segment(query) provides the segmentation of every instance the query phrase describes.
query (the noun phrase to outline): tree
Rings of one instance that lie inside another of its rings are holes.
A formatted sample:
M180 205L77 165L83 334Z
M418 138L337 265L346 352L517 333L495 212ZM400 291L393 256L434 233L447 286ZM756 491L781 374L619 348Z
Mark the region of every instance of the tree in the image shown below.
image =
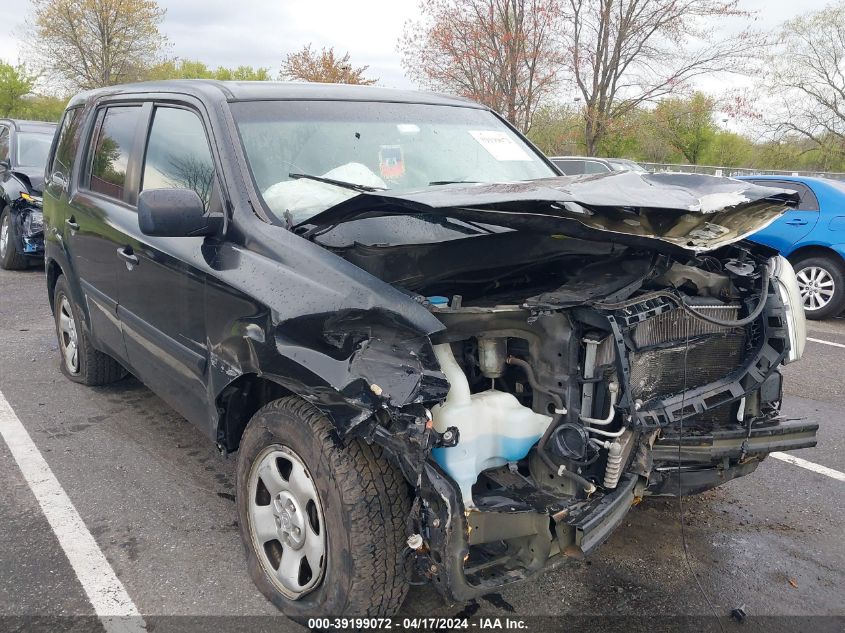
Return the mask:
M529 139L542 151L548 155L566 155L578 153L579 149L578 145L580 138L579 129L581 124L580 118L575 110L567 105L557 104L541 105L534 114L531 128L528 134Z
M9 117L31 120L54 122L59 121L65 109L69 98L35 94L31 94L21 99L8 115Z
M717 129L713 122L714 100L700 92L696 92L689 99L675 98L665 99L658 104L654 111L655 132L674 148L681 153L688 163L697 164L703 153L714 139Z
M203 62L196 60L173 59L162 62L151 68L146 74L147 78L160 80L169 79L206 79L246 81L265 81L270 80L270 72L267 68L247 66L241 66L234 68L219 67L212 69Z
M719 131L712 140L705 152L703 160L706 164L729 167L741 167L749 165L754 151L754 144L745 137L735 133L726 131Z
M14 112L20 108L23 98L32 92L38 77L28 71L25 65L20 64L15 66L0 60L0 116L5 117L11 116Z
M509 121L525 133L530 129L533 116L543 101L553 93L558 84L559 52L554 41L560 28L559 0L420 0L421 20L407 22L398 46L406 74L422 86L467 97L485 104L504 115Z
M333 47L321 49L319 53L308 44L298 51L287 55L282 63L279 78L286 80L327 83L333 83L367 85L374 85L378 80L364 77L369 66L353 67L350 62L350 55L347 51L342 57L336 56Z
M845 135L845 3L841 2L813 13L806 14L784 23L779 38L780 45L771 58L772 72L770 84L779 106L773 117L777 135L796 134L809 140L817 147L835 147L830 140L838 138L841 153Z
M146 70L156 62L167 41L158 29L166 12L153 0L32 0L33 16L29 25L35 33L29 40L47 70L70 88L87 89L117 84L142 78Z
M759 35L747 31L735 36L718 38L719 21L730 17L749 18L749 14L738 8L738 0L562 0L565 5L565 27L563 35L565 49L564 68L573 79L584 103L584 138L587 153L594 156L611 122L646 102L653 102L678 90L694 78L706 74L748 71L751 57L759 54L765 40Z

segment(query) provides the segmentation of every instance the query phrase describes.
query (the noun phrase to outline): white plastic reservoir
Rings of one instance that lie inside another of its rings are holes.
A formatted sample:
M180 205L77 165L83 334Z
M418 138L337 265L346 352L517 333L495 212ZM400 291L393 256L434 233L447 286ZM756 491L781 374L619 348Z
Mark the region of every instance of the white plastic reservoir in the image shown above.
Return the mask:
M442 433L449 427L458 427L460 436L458 444L454 447L433 449L433 457L441 466L460 486L465 507L475 506L472 499L471 488L483 470L518 460L526 456L530 449L540 438L553 419L549 416L538 414L524 406L511 394L493 389L471 395L466 375L456 361L449 344L434 345L434 350L442 370L451 385L444 404L433 407L432 412L434 429Z

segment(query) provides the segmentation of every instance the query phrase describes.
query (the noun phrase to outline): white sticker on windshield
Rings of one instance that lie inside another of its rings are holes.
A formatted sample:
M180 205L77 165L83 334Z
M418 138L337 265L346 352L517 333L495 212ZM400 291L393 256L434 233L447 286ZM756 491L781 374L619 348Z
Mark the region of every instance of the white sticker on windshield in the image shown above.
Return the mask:
M480 131L469 131L470 135L490 154L497 160L502 161L531 161L532 159L521 146L514 141L505 131L482 130Z

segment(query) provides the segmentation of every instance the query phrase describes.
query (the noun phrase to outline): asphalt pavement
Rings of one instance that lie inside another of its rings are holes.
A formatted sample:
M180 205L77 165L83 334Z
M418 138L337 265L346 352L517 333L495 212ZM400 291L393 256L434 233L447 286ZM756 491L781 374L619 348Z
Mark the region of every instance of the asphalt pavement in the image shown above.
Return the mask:
M204 436L132 377L108 387L89 388L68 382L58 370L57 345L41 269L0 273L0 390L57 480L149 630L165 630L194 617L228 616L227 625L274 622L276 631L293 628L255 588L247 575L234 505L234 458L224 459ZM750 618L743 626L728 620L707 625L771 631L804 629L818 632L843 623L815 616L845 616L845 481L770 457L751 475L684 501L685 556L677 500L648 499L630 511L624 523L590 559L543 573L531 581L513 585L468 604L448 605L429 587L413 587L401 615L518 617L531 616L583 617L726 616L741 605ZM98 613L8 445L0 440L0 629L28 630L33 622L43 621L55 628ZM819 422L819 447L794 453L811 462L845 474L845 319L810 324L810 340L804 360L786 368L784 414Z

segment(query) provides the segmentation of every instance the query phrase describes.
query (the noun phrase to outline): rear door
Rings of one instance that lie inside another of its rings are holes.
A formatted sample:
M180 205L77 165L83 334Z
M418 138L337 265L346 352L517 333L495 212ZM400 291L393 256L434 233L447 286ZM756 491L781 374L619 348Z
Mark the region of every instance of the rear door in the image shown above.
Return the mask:
M65 223L65 242L70 261L78 279L90 320L91 334L97 347L125 363L127 357L117 313L119 295L118 274L124 266L118 251L124 245L123 228L133 221L137 227L137 217L130 203L130 193L137 188L138 174L137 162L134 158L143 111L142 104L121 104L102 105L97 111L86 154L85 167L80 175L78 187L68 200Z
M137 220L127 227L120 245L126 259L119 273L120 287L119 314L130 364L138 377L185 417L199 424L205 422L209 413L206 383L208 354L205 323L205 274L202 269L204 237L152 237L141 234ZM195 190L208 209L222 212L214 163L204 122L198 111L186 105L152 103L149 130L138 150L140 167L139 190L169 188L186 188Z
M808 185L799 182L763 179L750 181L755 184L794 190L799 194L799 203L796 208L787 210L783 215L766 228L753 236L754 241L771 246L787 256L799 241L809 234L819 220L819 204L816 196Z

